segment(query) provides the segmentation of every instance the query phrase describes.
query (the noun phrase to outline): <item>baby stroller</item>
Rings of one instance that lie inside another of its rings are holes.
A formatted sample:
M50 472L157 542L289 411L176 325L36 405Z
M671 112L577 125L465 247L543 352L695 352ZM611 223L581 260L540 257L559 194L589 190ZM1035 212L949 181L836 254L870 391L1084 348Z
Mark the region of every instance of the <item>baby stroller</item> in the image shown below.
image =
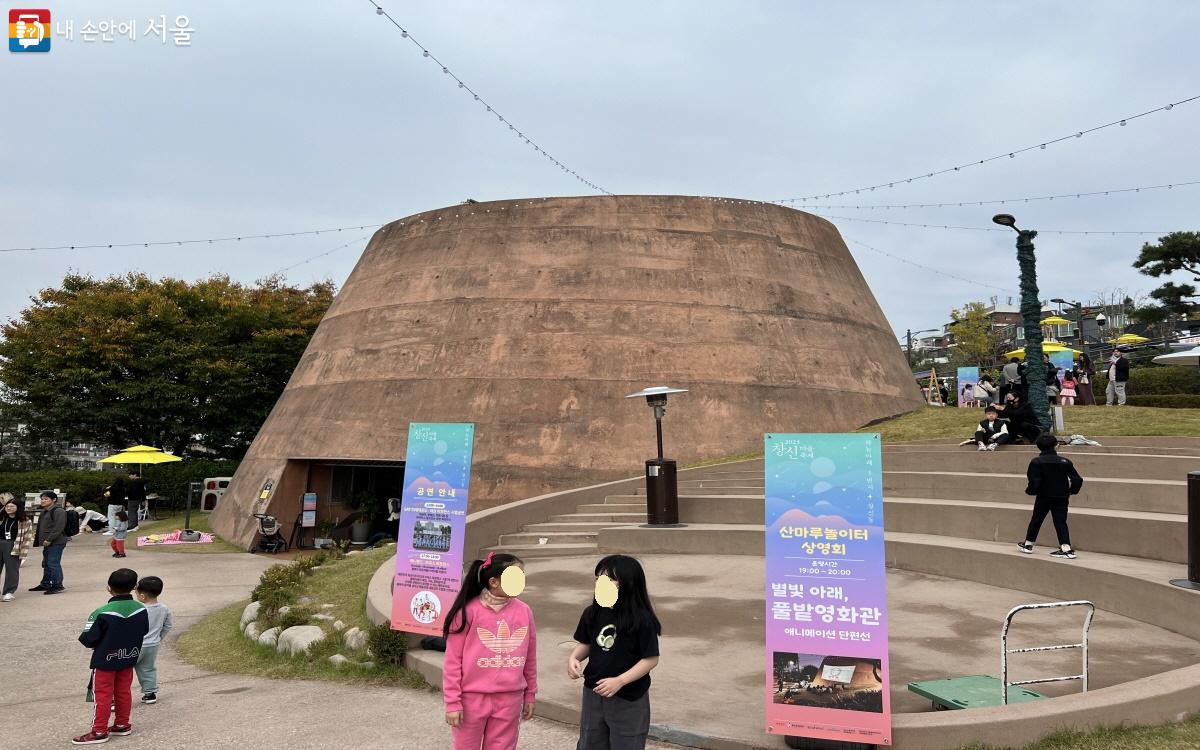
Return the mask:
M278 520L272 516L263 514L254 514L255 518L259 520L260 534L258 545L258 551L276 553L288 550L288 543L281 533L282 526Z

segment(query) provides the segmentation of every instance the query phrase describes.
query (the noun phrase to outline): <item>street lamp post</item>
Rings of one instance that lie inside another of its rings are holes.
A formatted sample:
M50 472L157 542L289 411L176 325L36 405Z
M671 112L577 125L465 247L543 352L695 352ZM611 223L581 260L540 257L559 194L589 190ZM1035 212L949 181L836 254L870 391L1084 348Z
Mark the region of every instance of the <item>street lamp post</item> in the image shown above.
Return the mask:
M1012 228L1017 234L1016 251L1020 272L1020 285L1021 297L1020 312L1025 335L1025 379L1028 386L1028 401L1043 428L1049 430L1050 424L1049 406L1046 391L1045 365L1043 361L1043 335L1040 323L1041 306L1037 284L1035 250L1033 240L1037 235L1036 230L1018 230L1013 215L999 214L992 218L995 223Z
M936 331L938 329L926 329L915 332L907 328L906 333L907 346L906 353L910 370L912 369L913 361L912 353L913 341L913 336L923 333Z

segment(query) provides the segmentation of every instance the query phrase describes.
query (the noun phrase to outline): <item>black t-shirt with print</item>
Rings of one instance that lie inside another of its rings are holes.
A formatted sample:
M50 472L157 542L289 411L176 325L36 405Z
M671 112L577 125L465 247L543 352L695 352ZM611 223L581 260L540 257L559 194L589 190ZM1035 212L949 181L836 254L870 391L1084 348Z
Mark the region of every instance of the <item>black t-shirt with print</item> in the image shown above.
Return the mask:
M574 636L577 642L589 645L589 656L584 671L585 688L593 689L600 679L616 677L626 672L642 659L659 656L658 636L651 623L646 622L630 633L616 633L615 611L594 603L583 612ZM629 701L638 700L647 692L651 683L649 674L623 687L616 695Z

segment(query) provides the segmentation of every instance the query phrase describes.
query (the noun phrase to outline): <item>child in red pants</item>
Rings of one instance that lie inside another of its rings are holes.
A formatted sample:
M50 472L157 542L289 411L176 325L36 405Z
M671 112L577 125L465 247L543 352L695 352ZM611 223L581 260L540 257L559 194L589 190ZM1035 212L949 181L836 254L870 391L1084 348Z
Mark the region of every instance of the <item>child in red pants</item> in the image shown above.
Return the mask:
M110 541L110 545L113 550L113 557L120 558L126 557L125 548L125 542L129 528L128 521L128 514L124 511L119 511L115 516L115 523L112 528L113 537Z
M93 651L91 662L92 676L88 691L94 694L95 709L91 731L72 739L74 745L98 744L108 742L110 735L124 736L132 733L130 718L132 702L131 683L143 640L149 629L149 618L143 605L130 595L139 580L135 571L123 568L111 573L108 580L109 601L90 615L79 641ZM109 718L114 704L116 716L113 725L109 726Z

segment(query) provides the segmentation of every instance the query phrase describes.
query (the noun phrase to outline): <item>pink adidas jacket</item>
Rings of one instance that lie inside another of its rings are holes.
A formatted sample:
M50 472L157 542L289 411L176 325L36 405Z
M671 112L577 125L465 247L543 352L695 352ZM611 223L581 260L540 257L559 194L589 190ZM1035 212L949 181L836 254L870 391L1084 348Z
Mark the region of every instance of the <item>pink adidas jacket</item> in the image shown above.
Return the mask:
M462 696L463 692L486 693L524 692L523 703L534 703L537 690L536 633L532 611L528 605L519 599L513 599L499 612L489 609L477 598L466 605L466 630L448 635L443 674L443 694L446 712L463 711Z

